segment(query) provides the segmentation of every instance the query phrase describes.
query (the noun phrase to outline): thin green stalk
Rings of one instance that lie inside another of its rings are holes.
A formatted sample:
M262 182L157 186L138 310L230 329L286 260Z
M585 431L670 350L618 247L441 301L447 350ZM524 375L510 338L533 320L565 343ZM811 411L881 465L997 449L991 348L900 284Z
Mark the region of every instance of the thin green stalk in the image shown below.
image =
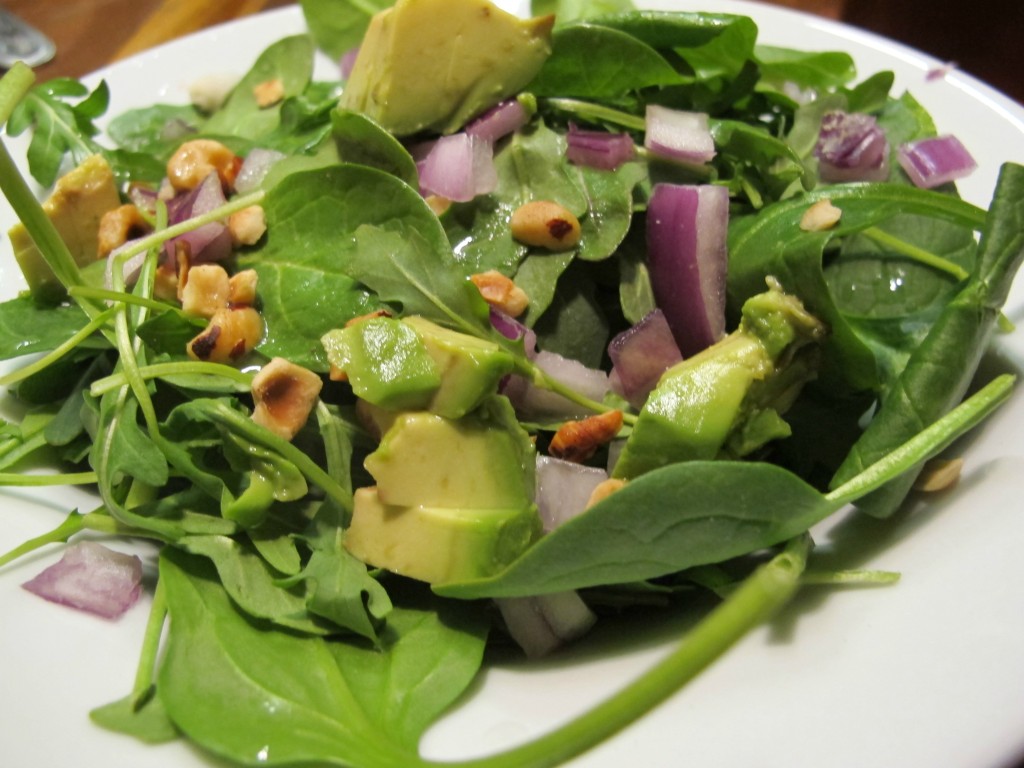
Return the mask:
M981 422L1010 397L1016 378L1013 374L1002 374L951 411L944 417L923 430L903 444L825 496L829 500L841 505L853 502L921 463L927 456L936 454L957 438Z
M68 290L69 295L74 298L79 297L143 307L156 311L171 311L184 314L179 308L159 300L141 296L135 294L90 286L76 286Z
M557 394L582 407L597 413L606 413L617 409L613 407L586 397L553 377L531 362L517 364L517 370L523 375L530 379L532 384ZM636 423L637 417L633 414L623 413L623 423L631 426Z
M158 579L155 587L150 610L131 695L132 707L137 710L147 701L154 691L158 655L162 633L168 612L165 591L162 580Z
M105 513L94 512L84 514L74 511L57 527L46 533L28 540L17 547L0 556L0 568L30 553L50 544L65 543L74 535L84 530L91 530L103 533L114 534L124 533L124 529L115 520Z
M841 586L852 585L872 586L893 584L899 581L902 576L898 572L875 570L841 570L839 571L815 572L806 572L801 579L801 585L815 586L822 585L826 586L833 585Z
M225 378L247 387L251 385L253 375L228 365L198 361L180 361L145 365L138 368L138 375L144 380L149 380L179 375L199 375ZM90 395L98 397L127 383L127 378L123 371L95 380L90 387Z
M542 101L545 105L562 112L569 113L594 122L610 123L629 130L644 131L646 127L646 122L644 118L639 116L590 102L576 99L564 98L547 98Z
M742 582L730 595L686 636L669 656L610 698L571 722L532 742L490 757L460 762L432 764L464 768L546 768L558 765L583 753L640 718L681 689L748 633L776 613L797 592L810 548L809 537L801 537L790 542L784 550Z
M62 485L79 485L96 484L98 480L95 472L82 472L80 473L68 473L33 475L14 473L0 473L0 486L7 487L38 487Z
M137 240L131 245L118 252L118 256L126 260L152 248L156 248L173 238L191 231L206 224L219 221L238 211L259 203L264 197L266 193L262 190L258 190L247 195L236 197L223 205L205 214L191 218L172 226L161 229Z
M73 350L82 342L104 326L115 314L115 309L111 308L102 312L88 322L85 326L56 348L32 363L8 374L0 378L0 386L5 386L19 382L55 363Z
M958 265L946 259L892 235L876 227L872 226L862 230L862 234L878 244L883 246L912 260L952 276L958 281L966 280L970 274Z

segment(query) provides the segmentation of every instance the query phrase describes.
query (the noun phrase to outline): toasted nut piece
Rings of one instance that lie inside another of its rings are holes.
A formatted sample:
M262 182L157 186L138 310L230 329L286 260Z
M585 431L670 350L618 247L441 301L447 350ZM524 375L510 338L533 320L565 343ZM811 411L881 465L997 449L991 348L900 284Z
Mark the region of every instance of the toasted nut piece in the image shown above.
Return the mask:
M286 440L291 440L307 421L322 388L322 381L316 374L283 358L274 358L257 373L252 382L251 391L255 405L252 417L253 421L267 428Z
M517 317L525 311L529 304L529 296L508 277L495 270L489 271L472 275L471 280L476 286L487 303L512 317Z
M928 461L914 483L914 490L926 492L935 492L945 490L955 485L959 480L963 466L963 458L947 459L940 459L936 458Z
M227 307L230 289L228 272L219 264L201 264L192 267L184 272L185 282L180 287L180 294L183 312L211 319L219 310Z
M380 317L392 317L391 313L385 309L379 309L368 313L350 318L350 319L345 322L345 328L350 327L364 321Z
M233 307L250 306L256 303L257 295L258 275L255 270L248 269L237 272L229 278L228 306Z
M438 218L443 215L452 205L452 200L440 196L431 194L425 197L425 201Z
M189 342L187 348L188 355L193 359L210 362L231 363L243 357L254 348L261 338L264 330L262 319L257 311L249 306L241 308L223 308L217 311L211 319L205 330Z
M275 78L261 82L254 87L252 92L258 107L262 109L272 106L282 101L285 95L285 91L284 84L281 78Z
M575 421L565 422L558 430L550 443L549 451L552 456L565 460L580 463L591 457L598 447L609 442L617 435L623 424L623 413L617 409Z
M258 242L267 229L264 209L258 205L253 205L229 215L227 226L234 246L252 245Z
M562 205L551 201L532 201L521 206L512 214L510 225L512 237L522 243L545 248L552 251L563 251L572 249L580 242L581 234L580 224L576 217Z
M232 188L242 161L227 147L219 142L209 139L195 139L182 144L171 157L167 165L167 177L176 191L187 191L195 188L213 172L217 173L225 189Z
M626 485L626 481L618 478L610 478L603 481L596 486L592 492L586 504L587 509L602 501Z
M97 249L98 257L103 258L128 241L148 233L152 228L135 205L130 203L120 206L103 214L99 224Z
M803 230L810 232L821 232L832 228L840 221L842 210L832 204L831 200L822 199L809 206L802 216L799 227Z

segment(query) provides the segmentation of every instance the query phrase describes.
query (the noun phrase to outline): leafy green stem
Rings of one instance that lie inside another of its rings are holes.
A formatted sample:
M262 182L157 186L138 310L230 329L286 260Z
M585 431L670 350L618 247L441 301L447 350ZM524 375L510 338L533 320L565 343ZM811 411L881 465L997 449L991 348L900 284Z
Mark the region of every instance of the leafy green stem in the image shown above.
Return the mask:
M449 764L467 768L544 768L557 765L584 752L641 717L676 692L714 662L739 640L785 605L798 589L810 547L809 537L802 536L790 541L784 550L746 579L714 610L686 636L670 655L613 696L583 715L537 740L492 757Z
M246 195L235 197L223 205L204 214L187 219L179 223L156 231L135 241L129 246L118 252L118 256L125 260L153 248L159 247L168 240L196 229L206 224L221 221L233 213L259 203L264 197L266 193L261 189Z
M0 378L0 386L5 386L19 382L41 371L62 358L95 332L102 328L116 313L115 308L110 308L93 317L90 321L66 341L37 360Z
M969 273L958 265L929 251L890 234L875 226L863 229L861 233L876 243L892 250L917 262L952 276L958 281L964 280L969 277Z
M158 578L153 595L151 607L145 631L131 696L132 705L135 710L142 706L154 690L155 675L162 633L168 612L165 590L162 581Z
M340 485L311 458L298 448L242 414L223 404L218 402L208 412L211 418L227 427L244 439L277 452L287 460L293 463L308 480L319 487L344 510L351 512L351 497Z
M992 381L943 417L826 495L825 498L838 504L851 503L914 467L930 455L936 454L958 437L985 419L1010 396L1016 377L1011 374L1003 374Z
M15 487L38 487L60 485L84 485L97 483L97 474L92 472L44 474L35 475L16 473L0 473L0 486Z
M83 514L73 510L63 522L51 531L23 542L21 545L0 556L0 568L20 558L49 544L60 543L65 543L74 535L84 530L90 530L110 534L126 533L125 529L112 518L104 512L94 512Z
M228 379L241 385L250 386L254 374L247 373L228 365L198 361L178 361L145 365L137 368L137 374L143 381L174 376L189 375L213 376ZM126 384L128 380L126 374L122 371L97 380L90 386L90 394L97 397Z
M595 103L571 98L547 98L543 100L543 104L558 111L574 115L592 122L610 123L629 130L644 131L646 127L645 118Z
M517 371L526 377L535 385L559 395L572 402L596 413L605 413L617 409L612 406L599 402L585 396L556 379L524 357L517 360ZM623 412L623 422L631 426L635 424L637 419L636 415Z

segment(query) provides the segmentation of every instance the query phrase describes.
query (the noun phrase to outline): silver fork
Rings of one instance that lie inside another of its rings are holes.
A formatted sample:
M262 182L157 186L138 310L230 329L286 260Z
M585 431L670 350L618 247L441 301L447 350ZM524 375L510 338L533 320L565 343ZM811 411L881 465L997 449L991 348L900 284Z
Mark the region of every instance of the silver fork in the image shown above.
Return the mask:
M8 69L20 60L30 67L36 67L48 61L54 56L56 49L54 43L42 33L5 9L0 6L0 68Z

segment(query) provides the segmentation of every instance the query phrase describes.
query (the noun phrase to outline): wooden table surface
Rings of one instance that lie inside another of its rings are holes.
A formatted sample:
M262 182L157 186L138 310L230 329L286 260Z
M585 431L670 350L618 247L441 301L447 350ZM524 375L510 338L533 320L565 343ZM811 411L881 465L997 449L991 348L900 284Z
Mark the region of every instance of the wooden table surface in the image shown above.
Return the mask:
M771 4L787 6L864 27L909 44L953 63L1024 103L1024 46L1019 38L1024 30L1024 2L1020 0L787 0L768 0ZM192 31L233 18L289 4L289 0L0 0L4 6L42 29L57 43L57 58L37 71L41 78L83 75L113 60ZM713 10L714 0L708 0L708 8Z

